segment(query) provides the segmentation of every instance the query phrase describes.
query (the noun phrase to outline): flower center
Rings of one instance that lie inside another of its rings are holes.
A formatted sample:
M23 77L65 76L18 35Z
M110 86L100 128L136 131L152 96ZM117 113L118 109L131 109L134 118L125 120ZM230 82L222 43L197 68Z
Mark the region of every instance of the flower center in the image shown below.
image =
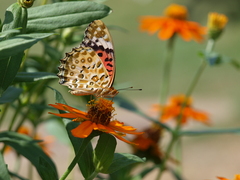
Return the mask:
M188 19L187 18L188 12L186 8L186 7L180 5L174 4L171 5L165 9L165 13L164 11L165 16L169 17L170 18L184 20Z
M95 122L97 124L108 125L110 122L113 116L113 114L112 114L115 110L114 106L113 108L112 106L113 102L102 98L95 100L90 101L89 107L90 107L88 111L88 116L92 122Z

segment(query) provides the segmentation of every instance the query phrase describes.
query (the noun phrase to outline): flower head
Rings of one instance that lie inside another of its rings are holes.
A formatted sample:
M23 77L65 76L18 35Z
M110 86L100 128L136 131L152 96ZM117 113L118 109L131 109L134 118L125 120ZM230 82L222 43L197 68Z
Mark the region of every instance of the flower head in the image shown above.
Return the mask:
M67 105L59 103L49 105L57 109L66 111L69 113L58 114L49 112L52 114L61 117L74 119L71 121L81 122L79 126L72 130L71 131L73 136L80 138L85 138L89 136L93 130L96 130L111 134L115 136L117 138L127 143L133 144L133 143L123 138L127 134L134 134L139 135L143 133L141 132L135 132L136 130L137 129L130 126L124 126L124 123L120 122L116 120L113 120L115 108L112 106L114 102L101 98L100 98L96 100L91 100L87 106L88 106L88 111L87 113L79 110Z
M209 13L208 18L208 31L209 37L213 39L217 39L220 36L228 21L228 19L224 14L220 14L213 12L215 13Z
M199 42L203 40L203 35L206 34L205 28L201 26L196 22L191 21L187 21L188 12L186 8L186 7L180 5L174 4L173 4L166 8L164 12L164 16L145 16L141 17L140 22L141 23L140 28L143 31L147 31L151 34L156 33L154 32L160 31L157 36L162 40L166 40L172 37L174 36L172 35L178 34L186 41L193 39Z
M192 118L203 123L208 124L209 124L209 121L208 116L206 113L199 111L195 110L192 106L192 100L191 98L187 98L183 95L177 95L179 96L175 96L171 97L170 101L168 105L164 106L157 105L156 108L162 112L161 121L164 122L168 121L169 119L174 118L176 119L181 113L182 112L181 122L183 124L187 122L188 118ZM182 109L182 106L185 102L185 108Z
M160 149L158 144L160 140L162 131L162 128L159 126L155 124L152 125L152 126L144 130L144 134L136 136L133 140L134 143L139 145L137 145L133 146L133 148L134 154L140 157L145 157L148 159L146 160L151 160L158 164L161 162L162 157L162 153Z
M232 180L240 180L240 175L238 174L234 176L236 177ZM216 177L220 180L230 180L222 177Z

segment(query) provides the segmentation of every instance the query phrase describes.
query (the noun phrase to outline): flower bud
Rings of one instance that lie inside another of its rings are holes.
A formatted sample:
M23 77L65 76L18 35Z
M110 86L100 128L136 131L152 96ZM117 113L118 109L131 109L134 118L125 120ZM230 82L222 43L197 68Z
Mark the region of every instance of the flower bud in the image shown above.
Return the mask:
M225 27L228 20L228 18L223 14L213 13L209 13L208 18L208 32L209 38L216 40L220 36L222 32Z

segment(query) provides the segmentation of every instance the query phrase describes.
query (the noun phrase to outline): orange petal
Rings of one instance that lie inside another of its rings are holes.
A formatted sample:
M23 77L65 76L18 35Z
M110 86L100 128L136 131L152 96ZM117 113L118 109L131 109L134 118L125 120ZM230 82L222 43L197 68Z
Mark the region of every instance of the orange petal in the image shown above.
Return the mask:
M121 137L122 136L115 135L115 137L122 141L130 144L137 145L136 143L129 141Z
M220 180L230 180L222 177L216 177Z
M93 123L90 121L85 121L83 122L76 128L72 130L71 131L72 135L75 137L84 138L88 137L91 133L93 129L93 127L95 123Z
M165 40L170 38L174 35L175 31L175 26L173 21L168 21L170 22L166 22L163 26L161 30L158 35L158 36L160 39Z
M111 121L109 125L109 127L110 127L114 130L121 132L130 134L134 134L139 135L144 133L142 132L132 132L138 129L131 127L133 126L122 126L125 124L118 122L120 121Z
M47 113L52 114L53 114L53 115L65 118L76 118L76 115L75 115L71 113L66 113L60 114L49 112Z

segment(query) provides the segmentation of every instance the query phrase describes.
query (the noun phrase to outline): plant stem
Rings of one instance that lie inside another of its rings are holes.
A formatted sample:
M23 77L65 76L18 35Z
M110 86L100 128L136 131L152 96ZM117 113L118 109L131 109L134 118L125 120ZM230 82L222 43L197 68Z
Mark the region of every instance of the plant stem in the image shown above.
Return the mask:
M8 104L5 104L2 110L2 116L0 118L0 128L2 123L3 123L5 115L6 115L7 110L9 107L10 103L6 103Z
M16 119L22 108L22 105L20 100L19 99L19 104L16 110L15 111L15 112L9 126L8 131L11 131L15 122Z
M174 45L175 35L169 39L167 46L167 53L164 64L163 65L163 69L162 82L160 94L160 104L165 104L168 95L169 89L171 69L173 58L173 49Z
M202 74L204 70L207 65L207 63L205 59L202 59L201 65L200 66L192 80L188 89L187 90L185 97L185 99L181 107L180 113L178 117L177 118L177 124L175 129L173 130L171 136L172 134L171 140L167 148L165 156L160 166L160 170L156 180L159 180L162 174L166 168L166 163L169 158L171 152L174 144L178 140L181 135L180 134L181 125L181 121L183 113L183 110L186 106L188 97L191 96L192 93ZM206 53L210 53L213 49L214 47L215 41L211 39L209 39L205 50Z
M85 179L87 180L91 180L95 178L97 176L98 172L94 171L88 178Z
M74 158L70 164L65 172L60 179L61 180L65 180L69 174L75 166L80 159L88 144L91 141L92 137L90 136L86 137L88 138L84 138L84 139L79 150Z

